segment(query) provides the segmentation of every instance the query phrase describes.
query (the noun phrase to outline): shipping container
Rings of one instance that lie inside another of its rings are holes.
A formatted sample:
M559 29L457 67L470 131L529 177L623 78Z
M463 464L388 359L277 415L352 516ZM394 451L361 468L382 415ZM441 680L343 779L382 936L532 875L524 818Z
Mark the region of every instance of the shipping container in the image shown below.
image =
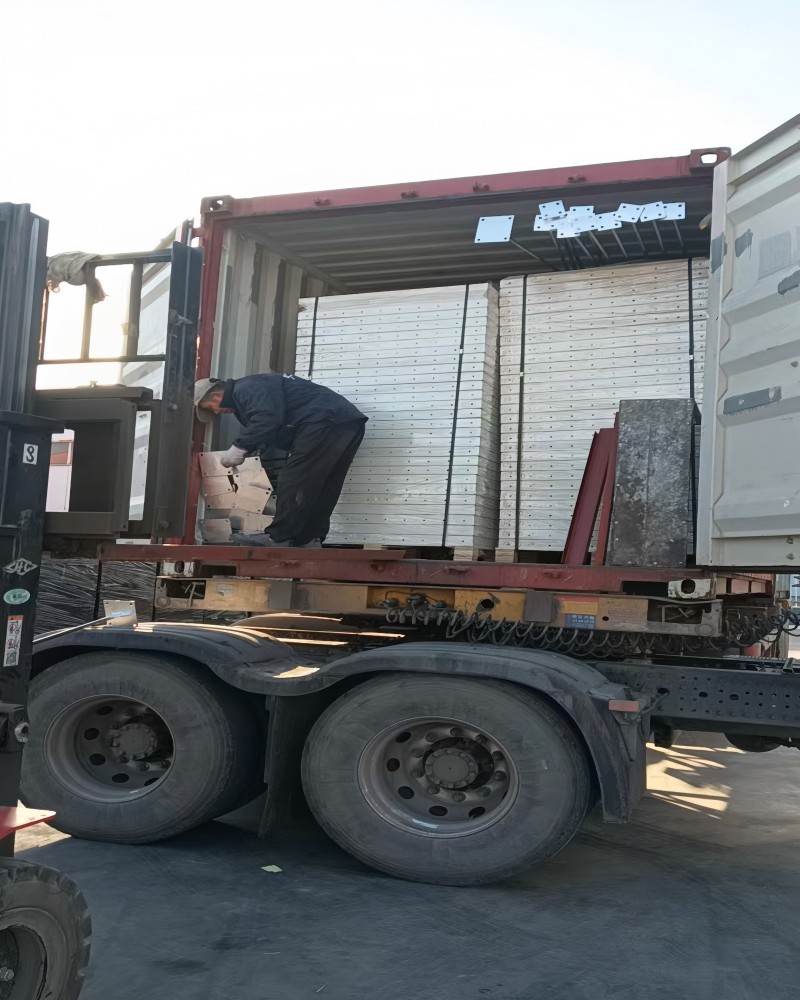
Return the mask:
M227 378L271 370L309 375L308 346L309 302L335 302L337 297L409 295L417 289L450 287L456 296L465 283L498 287L509 276L524 274L591 294L594 272L620 275L633 265L655 267L668 261L688 282L686 261L695 259L696 295L704 291L702 262L709 253L708 230L700 226L710 209L713 167L728 155L728 149L694 150L690 156L371 188L247 199L205 198L201 230L206 256L198 374ZM409 519L389 505L383 518L357 488L360 474L355 467L334 524L332 539L339 542L491 547L497 544L497 508L459 536L446 532L424 503L413 504L414 488L391 486ZM681 205L681 218L656 217L585 236L562 237L533 227L541 204L562 201L567 211L589 207L597 214L613 212L624 205ZM504 501L507 525L502 545L557 551L561 547L591 433L587 425L573 448L568 481L556 498L559 509L555 529L517 538L515 506ZM373 376L386 381L361 406L373 418L361 459L374 458L370 445L379 445L385 400L397 393L407 347L397 342ZM681 342L659 394L688 391L689 322L685 294L680 331L662 345L667 352ZM479 220L496 216L512 219L511 238L498 244L475 241ZM234 418L225 416L205 437L195 437L195 447L222 448L236 435ZM412 472L411 464L436 443L429 435L394 455L397 473ZM347 393L364 394L335 367L311 369L313 377ZM489 428L483 438L483 455L493 434L495 465L500 461L499 413L492 417L486 392L480 409ZM604 427L612 410L611 393L604 393L599 410L589 407L582 416ZM448 448L436 475L458 482ZM418 356L415 371L437 372L444 359L430 354L428 367ZM405 411L399 398L395 404L397 429L403 427ZM388 331L374 327L375 350ZM496 496L497 486L480 486L483 497ZM698 300L697 333L702 336L702 302ZM425 401L412 401L417 422ZM642 320L652 304L639 300ZM415 526L415 532L396 530L401 523ZM487 467L480 482L497 473ZM188 526L186 540L194 540L194 527ZM452 415L453 398L444 405Z

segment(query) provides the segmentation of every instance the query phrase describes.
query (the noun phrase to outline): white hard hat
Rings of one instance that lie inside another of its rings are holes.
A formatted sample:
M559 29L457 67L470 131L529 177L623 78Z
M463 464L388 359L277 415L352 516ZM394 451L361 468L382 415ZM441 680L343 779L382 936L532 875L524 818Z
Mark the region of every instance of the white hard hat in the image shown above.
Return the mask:
M208 410L202 409L199 404L212 392L222 390L225 383L219 379L209 378L197 380L194 387L194 399L196 415L198 420L204 423L209 423L213 421L215 414Z

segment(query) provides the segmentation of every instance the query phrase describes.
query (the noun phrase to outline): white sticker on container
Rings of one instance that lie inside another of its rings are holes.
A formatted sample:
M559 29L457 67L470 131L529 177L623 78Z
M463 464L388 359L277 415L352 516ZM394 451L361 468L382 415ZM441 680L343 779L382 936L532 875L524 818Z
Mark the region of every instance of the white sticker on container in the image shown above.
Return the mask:
M4 649L3 667L18 666L19 660L24 616L20 615L12 615L8 617Z
M38 460L38 445L30 444L25 443L23 447L23 464L37 465Z

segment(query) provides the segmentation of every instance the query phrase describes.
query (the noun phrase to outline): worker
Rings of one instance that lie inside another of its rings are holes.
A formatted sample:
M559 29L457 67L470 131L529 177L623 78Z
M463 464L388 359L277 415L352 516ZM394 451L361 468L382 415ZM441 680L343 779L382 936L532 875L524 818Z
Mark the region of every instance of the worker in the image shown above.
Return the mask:
M330 530L330 518L340 496L348 470L363 439L367 418L348 400L331 389L293 375L269 373L228 380L202 379L195 383L194 399L197 417L202 423L210 423L217 414L232 413L244 428L221 458L222 466L233 469L241 465L247 455L269 447L275 447L289 452L289 458L279 477L275 518L262 535L234 535L232 541L241 544L319 548Z

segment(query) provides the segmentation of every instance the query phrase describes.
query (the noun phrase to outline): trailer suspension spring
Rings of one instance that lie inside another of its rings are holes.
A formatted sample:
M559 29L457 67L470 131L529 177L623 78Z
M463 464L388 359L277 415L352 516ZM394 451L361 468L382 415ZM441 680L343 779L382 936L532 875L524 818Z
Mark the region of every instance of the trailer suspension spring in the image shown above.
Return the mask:
M551 627L547 625L521 621L496 620L487 614L440 609L417 601L404 608L387 608L386 618L389 623L398 626L416 626L444 633L445 639L540 649L596 659L621 659L635 656L721 654L734 649L742 649L761 641L775 642L783 633L800 634L800 613L788 612L773 616L739 614L726 621L726 630L723 636L705 637Z

